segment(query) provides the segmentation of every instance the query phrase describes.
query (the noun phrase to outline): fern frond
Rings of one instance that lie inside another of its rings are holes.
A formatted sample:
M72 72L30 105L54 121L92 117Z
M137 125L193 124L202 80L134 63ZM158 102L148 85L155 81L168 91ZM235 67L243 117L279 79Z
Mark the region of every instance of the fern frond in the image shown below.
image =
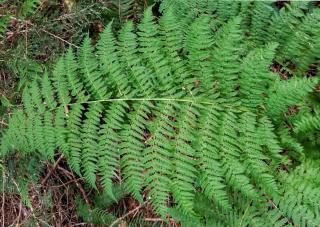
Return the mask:
M259 138L259 134L256 134L257 128L256 116L250 113L243 113L240 117L240 135L241 139L240 145L241 149L244 153L242 156L244 164L248 173L249 173L257 184L270 195L278 195L278 189L276 181L273 175L266 162L267 162L269 158L263 154L262 148L259 142L263 140L263 138Z
M84 108L81 104L77 104L77 105L72 106L67 123L69 130L67 141L70 148L70 153L68 159L70 167L79 175L81 175L81 164L82 146L81 133L82 117L82 113L84 109Z
M124 121L125 114L129 107L126 102L122 102L111 105L104 115L104 122L99 133L99 148L98 155L99 153L98 165L100 174L102 178L101 181L105 191L106 191L111 198L115 200L114 192L112 191L113 183L112 178L116 175L116 171L120 164L120 146L121 140L118 131L122 129L122 125Z
M33 105L37 112L39 112L41 115L45 110L45 108L43 104L42 97L41 93L40 86L37 79L31 83L30 88L31 97Z
M212 66L214 77L218 83L219 90L222 97L232 103L232 99L236 94L236 88L238 81L240 70L240 60L242 35L240 28L241 19L238 17L236 17L223 26L218 32L214 40L214 48L212 51Z
M70 155L69 147L67 142L68 130L66 126L67 126L67 116L66 109L61 107L59 108L58 108L55 116L54 117L54 130L56 142L56 148L60 149L61 152L67 157L71 156Z
M248 197L253 199L257 199L259 197L258 194L251 183L249 178L245 174L245 167L238 161L240 157L240 149L239 149L236 137L237 133L237 116L230 110L222 114L221 119L221 123L219 131L219 143L221 156L221 160L225 174L226 181L229 186L244 193Z
M297 27L296 25L296 30L293 37L284 45L282 49L281 54L284 58L291 60L296 66L298 74L304 73L309 67L313 63L319 63L317 55L319 51L320 46L319 45L319 37L318 35L320 31L320 10L316 8L312 10L312 13L307 14L303 19L303 20Z
M250 31L250 37L254 43L254 44L259 45L265 43L265 38L269 36L268 35L265 28L269 26L271 16L274 14L275 10L271 5L273 1L267 2L261 1L257 1L253 3L252 12Z
M295 122L294 121L295 126L294 131L297 133L308 133L313 132L320 129L320 118L319 111L320 110L316 111L314 115L310 114L310 113L306 115L305 113L300 119Z
M140 91L141 95L145 95L149 96L154 92L155 88L153 78L151 75L151 71L143 65L139 56L138 49L138 45L137 36L134 32L133 33L134 29L132 21L128 21L123 27L119 34L120 61L123 65L124 69L128 70L128 74L133 78L133 83L136 89Z
M113 31L113 23L108 24L94 48L87 36L76 55L71 49L54 65L53 73L47 73L28 84L22 94L23 107L17 107L1 140L1 155L7 155L11 150L26 155L38 155L45 159L53 159L55 152L63 153L70 167L79 175L83 175L92 188L104 190L101 195L111 201L119 201L118 190L113 186L118 183L142 205L150 201L155 213L165 220L170 214L185 224L192 217L197 226L255 226L318 225L318 219L317 178L308 175L317 174L316 168L305 174L305 169L293 173L297 179L290 175L294 168L298 168L310 154L301 134L311 134L316 138L318 125L317 94L309 95L317 85L317 77L301 79L296 75L286 80L280 80L277 75L278 59L280 55L291 57L301 56L301 48L317 34L318 25L307 29L309 21L316 23L317 14L312 16L301 7L293 11L285 9L285 13L276 13L282 20L296 28L303 24L299 31L309 36L299 44L298 53L282 51L291 38L287 29L277 37L289 39L278 44L269 42L271 38L257 33L265 31L271 14L279 9L268 3L249 2L245 3L216 1L175 1L165 0L161 7L163 14L159 19L154 17L151 8L147 9L140 24L136 26L129 20L116 35ZM291 116L283 115L293 105L301 106L301 113ZM97 207L89 218L108 215L100 211L108 207ZM300 58L306 62L316 63L317 58ZM247 15L252 6L257 15ZM289 171L281 176L281 168ZM303 15L292 15L288 12L303 13ZM307 180L299 184L302 175ZM291 182L286 181L287 174ZM290 14L294 19L287 19Z
M258 48L250 52L245 58L242 65L242 71L240 75L240 79L239 83L240 87L240 94L243 104L247 107L255 109L260 104L264 103L266 99L265 95L271 82L276 79L275 75L269 71L269 66L274 56L277 44L272 43L262 48Z
M148 102L142 102L133 106L135 110L128 116L129 120L129 124L124 126L124 130L122 135L124 139L123 143L121 145L122 162L121 165L123 167L123 171L125 182L126 189L134 195L137 200L141 201L143 200L140 192L143 184L143 150L145 149L144 136L146 128L148 116L151 112L151 108L153 108L152 103Z
M196 80L201 81L201 87L204 87L204 89L209 89L212 85L212 78L211 55L211 50L213 42L213 38L212 36L210 27L208 25L211 19L208 15L203 15L196 19L191 25L189 33L187 37L186 45L186 49L189 53L187 57L188 57L188 67L192 76L193 80L189 82L193 87Z
M160 19L159 24L160 24L161 34L163 37L161 41L168 60L168 64L170 65L173 78L172 77L173 82L178 84L182 82L183 80L187 78L187 74L185 66L186 62L184 59L179 56L179 52L183 49L183 40L180 38L183 34L182 28L176 17L171 7L166 12Z
M100 103L97 103L89 105L88 110L86 114L86 119L85 119L81 129L82 133L81 138L83 142L83 149L81 157L81 163L83 170L83 174L87 179L89 184L94 188L96 188L96 174L98 169L97 162L98 152L97 154L98 148L98 142L96 141L100 128L100 123L102 115L101 114L104 106Z
M273 125L271 121L267 117L263 117L259 119L259 123L258 127L257 132L258 133L260 138L264 138L261 141L260 145L264 147L267 149L264 149L267 154L265 155L273 157L272 158L272 162L273 161L276 167L279 162L280 162L281 158L281 150L280 144L275 134L274 133L275 130Z
M217 10L216 8L218 19L223 22L227 21L231 18L235 16L239 13L240 4L242 3L238 2L228 1L219 0L217 2Z
M281 140L281 144L283 148L288 150L294 152L294 155L291 155L298 158L296 159L302 159L304 156L304 148L300 142L299 143L298 139L292 136L288 129L283 129L278 132L280 135Z
M231 210L231 206L228 200L228 196L226 190L226 183L224 177L224 173L220 159L220 155L219 153L220 149L219 142L215 136L219 129L220 111L223 111L216 107L211 107L210 111L205 111L201 118L200 127L201 128L198 149L196 150L202 150L202 153L199 158L200 164L200 185L203 190L205 195L210 199L214 201L224 209L227 210Z
M107 78L108 82L113 89L119 92L119 96L129 95L131 91L131 86L130 82L132 82L130 78L123 72L119 61L119 57L118 48L116 44L116 41L113 35L112 30L112 23L109 23L108 25L101 35L100 39L97 45L97 52L100 59L101 65L101 73Z
M110 95L107 90L107 88L106 83L102 79L100 73L97 69L98 65L96 58L93 54L93 48L90 43L91 43L90 37L86 37L82 45L82 46L79 58L80 58L80 67L85 85L87 90L92 94L94 98L101 99L108 98Z
M54 86L57 92L57 96L59 101L62 105L66 105L70 103L71 99L69 95L68 82L66 77L65 76L65 69L64 65L63 58L60 58L54 68L53 75Z
M87 101L89 97L87 97L84 85L78 75L78 63L76 60L72 49L70 47L67 52L64 59L64 68L68 83L68 87L71 92L71 95L79 101Z
M199 115L197 108L191 105L184 105L186 106L181 106L182 110L181 111L180 116L177 120L177 127L179 128L179 132L175 139L175 143L174 164L174 176L172 188L173 196L177 202L180 209L186 214L194 214L193 208L194 202L195 186L194 186L198 173L197 169L195 168L197 161L198 157L194 148L192 145L195 141L195 136L193 132L197 127L197 118Z
M316 79L298 78L292 78L285 81L276 80L275 82L269 91L267 103L268 115L274 118L280 117L280 114L285 112L289 107L295 105L299 105L307 96L313 89L316 84L317 80Z
M148 131L150 131L150 137L146 141L147 147L144 154L145 167L146 171L145 182L150 192L150 198L153 202L156 210L161 216L165 217L167 210L167 203L169 196L172 179L171 179L173 167L171 160L173 157L173 145L170 139L175 137L175 133L174 128L176 124L170 116L174 116L175 111L178 111L171 102L156 106L156 118L154 124L148 126Z
M52 109L56 107L57 105L57 103L54 98L54 89L51 81L47 73L45 73L42 79L41 86L42 84L41 91L42 95L43 93L43 97L45 104L49 107L47 108Z
M46 111L44 114L44 132L46 136L45 137L45 144L46 148L45 153L48 158L53 159L56 148L56 136L55 131L54 118L53 114L49 111Z
M280 200L275 201L283 212L286 215L293 220L293 222L298 224L302 226L318 226L320 223L319 208L320 202L318 198L319 188L319 182L304 178L313 175L317 175L319 171L318 167L314 168L314 166L306 161L299 167L290 174L282 174L284 195ZM308 165L310 169L305 169L306 165Z
M21 8L21 15L25 17L33 13L36 8L41 2L41 0L24 0L22 5Z
M150 7L145 10L144 16L141 22L138 27L139 30L137 34L139 35L138 42L139 40L139 52L141 52L141 57L146 63L147 67L152 70L151 75L153 81L156 85L159 81L161 86L158 87L163 87L164 85L169 86L172 84L172 79L169 74L169 69L167 60L161 51L161 41L158 37L159 25L155 23L154 18L152 14L152 8Z
M115 4L117 4L119 13L120 21L125 20L131 19L138 20L141 16L143 13L143 11L146 6L146 2L141 0L122 0L121 2L115 1Z
M291 2L290 4L286 4L285 7L281 8L279 11L275 11L272 18L270 27L268 30L268 39L269 41L278 42L279 44L280 54L282 51L282 47L286 45L286 42L288 42L292 36L292 32L301 23L301 19L305 16L304 11L305 10L307 10L307 6L308 2L306 1L299 1L295 2Z

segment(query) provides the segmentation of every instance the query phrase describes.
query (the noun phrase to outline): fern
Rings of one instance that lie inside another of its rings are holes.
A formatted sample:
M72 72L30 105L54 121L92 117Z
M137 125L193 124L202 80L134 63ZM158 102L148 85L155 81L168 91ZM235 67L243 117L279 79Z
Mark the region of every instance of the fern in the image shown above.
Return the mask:
M295 122L295 132L298 133L305 133L315 131L319 129L320 129L320 122L319 109L316 109L314 114L313 115L308 113L309 114L304 114L303 117L302 117Z
M171 1L165 1L160 7L164 14L158 21L152 14L152 7L148 8L137 27L129 20L117 35L113 34L113 23L107 24L95 48L87 36L84 40L77 55L71 49L57 61L53 71L31 82L23 91L23 108L17 108L1 141L1 153L4 157L14 149L26 155L36 153L51 159L57 149L65 155L70 166L77 174L83 175L91 187L97 189L102 185L108 198L117 201L117 193L114 188L114 183L123 183L125 190L141 203L151 201L155 212L164 219L171 215L182 221L192 218L200 225L220 226L280 226L292 224L317 226L319 222L317 202L312 202L316 191L312 185L305 186L311 193L304 204L305 195L293 201L294 196L304 194L298 184L283 177L279 167L288 164L290 158L303 162L304 148L284 122L288 107L302 105L318 82L316 78L303 78L296 76L287 80L281 80L269 69L280 45L258 35L267 23L269 17L275 9L265 3L254 3L255 12L260 16L266 7L268 11L260 22L255 15L251 20L251 35L246 38L245 31L248 21L237 14L245 11L240 3L217 4L205 1L190 11L191 17L179 17L180 10L195 6L195 1L187 1L180 6ZM94 217L105 216L107 224L109 216L97 208L89 219L92 223ZM227 14L228 21L222 18L216 23L214 18ZM293 154L282 153L282 147L290 150ZM254 42L258 47L251 50ZM302 217L305 210L308 218ZM316 123L310 123L314 127L318 127Z
M286 111L289 106L295 105L299 105L299 103L303 103L307 96L313 89L316 84L317 79L299 79L293 78L287 81L276 81L273 86L269 91L269 99L267 102L268 107L270 116L278 116Z
M4 15L0 17L0 33L1 37L2 37L6 30L9 22L10 22L10 16L8 15Z
M256 2L254 2L254 4L252 8L252 12L250 31L251 38L254 43L259 45L265 42L264 38L267 37L265 27L269 25L268 24L270 20L269 19L274 13L275 9L271 6L272 2L272 1L268 2L260 1Z
M25 0L22 5L21 8L21 15L23 16L27 16L31 14L35 11L37 6L41 3L41 0Z

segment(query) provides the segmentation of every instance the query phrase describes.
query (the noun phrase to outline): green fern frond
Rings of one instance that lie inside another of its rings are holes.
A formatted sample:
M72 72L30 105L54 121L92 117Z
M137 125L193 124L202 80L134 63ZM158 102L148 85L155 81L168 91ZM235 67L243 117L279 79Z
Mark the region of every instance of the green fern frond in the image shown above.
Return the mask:
M174 161L173 163L174 167L172 189L174 199L177 201L179 209L180 209L186 214L194 214L193 208L194 206L195 182L197 178L198 172L195 166L197 162L198 157L197 156L196 151L192 145L195 141L195 136L194 131L197 127L197 118L199 115L197 108L191 105L181 105L181 111L180 116L177 120L177 127L180 129L175 139L174 148L175 146Z
M250 37L255 44L258 45L265 43L265 39L268 35L265 28L269 26L271 16L274 14L275 10L271 5L272 1L267 2L261 1L257 1L253 3L253 5L251 13L252 15L251 20L250 33Z
M24 0L21 7L21 11L20 14L25 17L28 16L34 12L37 7L41 2L41 0Z
M185 67L186 61L179 56L179 51L183 50L183 41L180 37L182 36L183 32L181 25L177 20L173 10L171 8L166 11L166 13L160 18L159 22L161 31L162 39L162 45L166 54L165 58L166 56L169 65L172 69L173 79L172 77L173 83L180 84L183 80L187 78L187 72Z
M201 81L200 86L205 89L210 89L210 85L213 83L211 75L212 75L211 58L212 58L211 54L211 50L213 43L213 35L211 34L211 30L208 26L211 19L208 15L204 15L194 20L196 21L191 24L189 33L187 37L186 44L186 49L189 53L187 57L188 57L188 66L192 79L189 85L194 86L195 80ZM190 79L186 80L189 81Z
M44 131L46 136L45 137L45 147L46 145L45 155L51 159L53 159L56 148L56 139L54 122L53 115L51 112L47 111L44 115Z
M158 37L159 25L155 23L154 18L152 14L152 9L150 6L145 12L142 20L138 27L139 30L137 34L139 35L138 42L139 40L139 50L142 54L141 55L142 59L146 62L146 66L151 69L151 79L155 84L160 83L160 87L164 87L164 85L169 86L172 82L172 78L170 78L168 64L167 60L164 55L161 51L162 46L161 45L161 41Z
M226 192L226 183L224 177L224 172L220 161L219 148L220 150L219 143L214 135L218 132L218 128L220 117L219 111L223 110L213 107L209 111L205 111L200 121L200 126L201 128L199 142L199 146L198 150L202 150L203 151L199 158L200 164L200 186L204 189L204 193L207 197L215 202L225 210L231 210L231 206L228 200L228 196Z
M49 106L47 107L50 109L56 108L57 104L54 98L54 89L49 77L47 73L45 73L42 79L41 86L42 84L41 90L41 94L43 95L44 103Z
M103 124L99 133L100 134L99 141L99 152L98 150L99 158L98 163L99 171L102 177L101 181L105 191L106 191L111 198L115 200L114 194L112 190L113 184L112 178L116 175L116 171L120 164L120 145L121 141L120 137L117 132L122 129L122 125L124 121L125 114L129 107L124 101L123 103L116 103L110 106L110 109L106 111Z
M222 0L218 0L217 3L217 15L219 19L220 20L224 22L229 20L231 18L235 16L239 13L240 3L241 5L240 1L238 2L227 1L227 2Z
M256 116L250 113L243 113L240 117L240 121L241 127L240 132L240 145L241 149L244 153L242 156L244 164L248 173L255 181L258 185L270 195L274 196L278 194L278 189L277 185L276 180L272 174L271 170L267 164L269 158L264 154L260 143L264 138L260 138L258 133L256 135L257 127Z
M83 149L81 155L81 165L83 169L83 173L86 178L92 187L96 188L96 174L98 170L97 166L98 150L98 142L96 141L100 128L100 123L103 106L101 103L89 104L88 111L85 115L86 119L85 119L81 129L82 133L81 138L83 142Z
M62 105L66 105L70 103L71 99L69 95L68 82L68 81L65 75L65 69L63 59L62 57L57 63L55 66L53 73L53 78L54 84L53 84L57 92L57 94L59 101Z
M255 109L260 104L264 103L267 99L266 94L271 83L273 83L276 77L269 70L269 66L274 56L277 45L278 44L272 43L267 45L263 48L258 48L250 52L245 58L242 65L241 70L239 85L240 85L240 95L242 99L243 104L247 107Z
M317 226L320 224L319 209L320 202L318 197L319 189L319 181L317 180L310 179L309 176L313 176L318 174L319 169L311 160L307 160L298 167L292 173L288 174L283 173L282 176L284 180L283 191L284 189L284 196L279 200L275 201L278 205L285 215L293 220L293 222L298 224L302 226Z
M66 76L68 83L68 88L74 98L81 102L82 101L87 101L89 97L86 95L86 91L84 87L84 85L81 80L77 74L78 69L78 65L76 60L72 49L70 48L67 52L64 59L64 76Z
M104 188L103 195L114 201L119 201L118 191L113 185L120 183L126 191L142 204L150 201L156 214L166 220L170 214L185 223L191 216L198 226L284 226L292 224L317 226L319 218L317 194L316 180L309 176L306 182L300 184L290 175L291 182L280 176L280 171L292 163L292 167L304 162L307 152L298 134L318 127L316 112L310 119L302 114L291 118L284 114L293 105L301 106L308 111L316 109L316 95L309 101L310 95L317 84L317 78L303 79L296 75L286 80L280 80L276 73L271 72L270 66L285 44L268 43L270 38L257 35L269 22L269 17L276 8L266 3L250 3L230 2L200 1L191 0L187 1L165 1L161 7L164 15L157 20L153 15L151 7L146 10L140 24L136 26L129 20L116 35L112 23L107 25L95 47L87 36L76 55L71 49L57 61L52 73L45 73L27 85L22 95L23 106L14 111L1 141L1 154L5 157L11 150L27 155L37 154L44 158L53 160L55 152L63 153L69 165L78 175L83 175L90 186L96 189ZM102 211L105 207L92 210L90 222L96 222L91 218L109 216ZM312 37L316 36L315 30L306 28L307 22L303 22L302 30ZM316 15L306 17L302 14L301 19L315 22ZM253 17L246 15L252 6L258 14ZM289 124L296 128L296 134L288 128ZM257 21L260 14L264 14L261 21ZM292 175L305 175L303 171ZM304 190L310 194L305 196Z
M222 114L220 128L218 132L219 138L219 143L221 156L221 160L225 174L225 178L228 185L233 188L240 191L250 198L255 199L259 197L257 192L251 183L249 178L245 174L245 167L238 161L240 157L240 150L238 146L237 137L236 138L238 128L237 119L237 115L230 110Z
M137 35L133 32L134 28L132 21L129 21L124 25L122 29L119 33L120 62L123 66L128 72L129 78L131 77L135 88L141 91L141 95L145 95L149 96L153 93L155 89L154 82L151 75L151 71L143 65L139 56L138 47Z
M69 164L73 171L74 171L79 175L81 175L81 163L82 145L81 136L82 114L83 110L84 112L84 107L80 104L78 104L73 106L70 110L70 112L67 124L70 129L70 131L68 135L67 141L70 148L70 154L68 158Z
M167 202L169 196L172 179L171 180L172 175L173 165L171 161L169 160L173 158L173 147L172 143L169 139L175 137L175 130L174 132L175 122L169 117L174 115L175 111L178 111L172 103L168 102L168 103L158 105L157 107L156 118L154 124L148 124L148 131L150 131L150 137L146 140L146 144L150 146L144 152L145 160L144 158L145 164L146 173L145 182L147 186L151 193L149 194L151 200L155 204L155 208L164 218L166 214Z
M281 54L293 62L297 65L296 71L301 74L307 70L311 64L319 62L317 56L320 47L319 44L319 37L318 35L320 31L320 10L316 8L312 10L312 13L307 14L303 19L303 20L300 24L296 26L296 30L293 37L283 46Z
M57 148L67 157L71 156L70 155L70 147L68 146L67 139L68 134L67 123L67 117L66 109L62 107L61 107L59 108L58 108L55 116L54 117L54 133L56 145L56 149Z
M294 129L296 133L306 133L315 131L320 129L320 118L319 111L316 111L314 115L310 114L305 115L305 113L302 118L295 122L295 127Z
M232 102L232 98L237 95L236 92L236 88L238 83L238 79L240 71L240 63L241 47L242 49L241 43L243 38L242 36L242 32L240 29L241 18L236 17L223 26L217 33L214 39L214 46L212 60L213 64L212 65L213 73L216 78L216 81L219 82L218 86L222 97L228 101ZM228 77L224 76L228 74Z
M269 90L268 94L269 98L268 97L267 103L268 115L271 116L276 117L276 116L280 117L281 113L287 112L288 107L295 105L299 106L299 104L303 102L311 91L313 90L317 82L317 79L312 79L302 78L304 79L296 78L291 78L291 79L284 81L277 80Z
M91 41L89 37L87 36L83 42L79 58L80 64L80 70L82 74L82 76L86 89L91 93L93 97L97 99L101 99L108 98L110 95L107 90L107 88L106 83L102 80L100 71L96 70L98 66L95 55L93 53L93 48L91 45Z
M122 160L121 166L123 167L123 171L125 182L126 189L134 195L137 200L143 201L141 194L141 188L143 184L143 151L146 147L144 135L145 134L148 117L148 114L150 114L153 107L152 103L148 102L141 102L133 106L135 110L128 116L129 120L129 124L123 126L125 130L124 130L122 135L124 139L121 145Z
M10 15L2 15L0 18L0 37L3 37L3 35L7 29L7 27L10 21Z

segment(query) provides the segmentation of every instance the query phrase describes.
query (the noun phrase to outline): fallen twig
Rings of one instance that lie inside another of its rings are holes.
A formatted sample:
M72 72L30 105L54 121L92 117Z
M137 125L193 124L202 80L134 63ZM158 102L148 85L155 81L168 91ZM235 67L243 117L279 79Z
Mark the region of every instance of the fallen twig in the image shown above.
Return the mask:
M0 124L6 127L10 126L7 124L9 123L7 123L2 120L1 119Z
M48 34L59 40L68 44L78 49L80 48L80 47L72 43L71 43L64 39L46 30L42 28L39 28L39 30ZM25 25L30 25L35 27L37 26L29 21L23 20L13 17L10 18L20 22L27 24Z
M120 217L113 222L109 227L113 227L114 226L119 222L128 216L137 212L146 204L144 203L142 204L141 204L132 210Z
M35 210L34 212L33 206L31 206L29 207L31 211L29 216L32 216L36 222L37 226L41 227L39 226L42 226L38 223L40 222L46 226L51 226L48 223L35 215ZM21 192L20 188L15 180L16 179L12 179L13 182L17 189L20 194L21 194Z
M2 182L3 186L2 187L2 227L5 227L5 207L4 209L5 205L5 187L4 189L5 185L5 172L3 169L3 173L2 178L3 176Z
M60 156L53 166L53 167L43 180L41 181L41 185L44 185L48 179L50 177L57 167L59 163L64 157L64 156L62 153Z
M166 221L161 218L144 218L144 221L151 222L164 222ZM169 222L173 224L175 227L176 225L176 221L172 218L168 218Z
M85 192L85 191L82 186L78 181L77 179L75 182L75 183L78 188L80 191L86 203L89 207L89 212L92 212L92 206L90 200L88 198L86 193ZM75 175L71 172L65 169L60 166L56 167L67 175L66 176L71 180L74 180L75 179ZM94 225L92 224L89 225L92 227L94 227Z

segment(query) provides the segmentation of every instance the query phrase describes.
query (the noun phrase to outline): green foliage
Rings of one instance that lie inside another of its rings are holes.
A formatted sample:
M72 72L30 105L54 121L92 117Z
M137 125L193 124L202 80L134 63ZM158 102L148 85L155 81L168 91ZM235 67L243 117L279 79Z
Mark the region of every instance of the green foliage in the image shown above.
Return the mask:
M37 6L39 6L40 3L41 5L41 0L25 0L22 4L20 9L21 9L20 15L21 14L23 16L27 16L31 14L36 10Z
M0 31L1 37L2 35L6 30L6 28L10 20L10 16L9 15L5 15L1 17L0 20Z
M94 47L90 38L86 36L77 54L71 49L57 61L52 71L36 77L25 88L22 96L23 108L16 108L1 141L1 155L5 156L16 150L25 155L39 155L43 158L52 159L55 151L60 150L66 157L69 165L78 175L82 175L93 189L98 189L102 184L104 198L116 202L120 200L115 184L122 183L124 191L128 192L140 203L151 202L155 213L165 220L170 216L185 226L319 226L319 182L315 177L318 173L318 157L311 157L305 148L316 144L319 126L319 101L314 92L318 82L318 77L306 78L310 65L318 63L319 10L308 3L291 3L279 10L273 2L229 2L225 5L223 1L167 1L161 3L160 9L163 14L158 20L153 15L151 7L147 8L139 24L135 27L132 21L126 22L117 34L113 32L116 22L108 24ZM99 204L99 198L93 210L80 200L78 204L79 215L90 223L109 225L115 218L114 213L104 211L111 203ZM272 64L287 61L295 64L292 77L284 79L270 70ZM298 28L296 35L289 35L289 30L276 26L277 22ZM294 108L301 108L301 112L295 113ZM314 143L306 142L306 137ZM130 0L126 6L131 7ZM270 24L275 26L267 29Z

